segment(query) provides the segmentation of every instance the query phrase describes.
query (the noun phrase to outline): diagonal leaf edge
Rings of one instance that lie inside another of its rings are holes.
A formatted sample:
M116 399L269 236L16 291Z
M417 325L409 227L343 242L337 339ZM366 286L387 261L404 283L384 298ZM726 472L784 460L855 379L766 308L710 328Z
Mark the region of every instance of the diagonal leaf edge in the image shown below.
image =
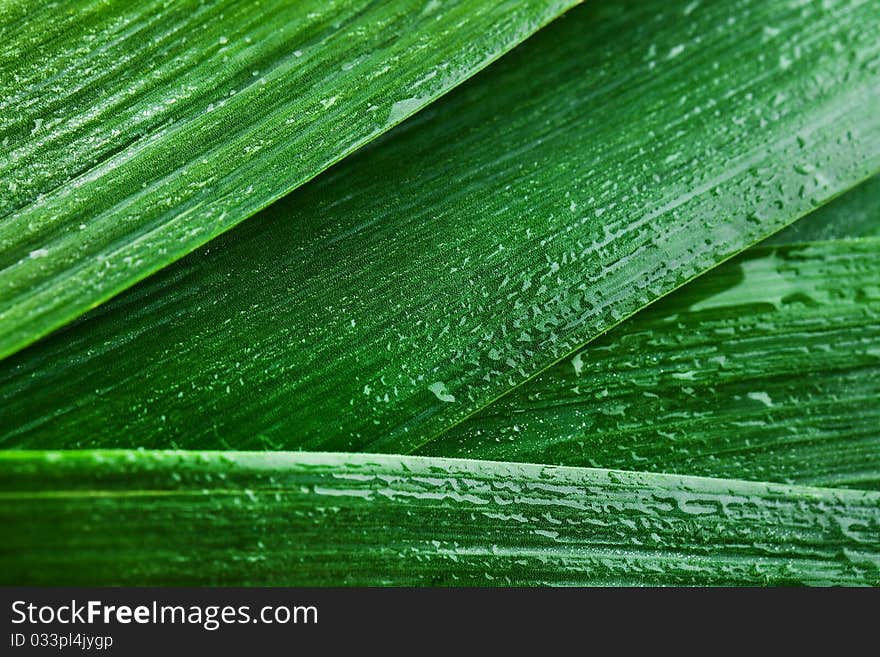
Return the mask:
M594 341L601 345L614 344L631 333L640 334L639 328L630 329L632 325L650 324L665 316L675 317L692 305L716 294L725 286L723 281L744 260L768 254L776 246L845 250L846 244L812 244L812 242L858 240L857 249L864 252L859 259L868 267L844 272L860 300L869 309L871 289L875 282L870 254L876 241L861 241L867 237L878 237L877 203L880 198L880 175L871 178L742 253L631 316ZM479 427L484 419L515 411L517 419L515 433L522 431L522 419L530 417L525 411L531 404L524 399L537 400L541 393L534 388L556 388L555 380L561 381L570 377L569 364L578 361L581 368L594 346L591 340L567 358L560 360L415 450L411 453L432 456L479 458L499 459L499 455L506 452L502 460L543 462L564 465L587 465L593 467L611 467L615 464L622 469L641 469L646 465L645 460L627 460L628 455L617 455L617 459L600 464L587 455L588 447L583 450L557 449L548 445L554 455L545 450L543 457L528 459L517 449L503 448L504 436L514 430L508 421L501 421L507 430L500 426L493 427L493 441L503 445L483 443L479 438L482 431ZM834 480L814 480L800 469L781 468L777 463L752 478L737 471L737 477L796 483L782 475L783 469L804 484L875 488L878 469L870 465L877 454L869 450L866 463L861 460L849 467L850 474ZM732 473L725 469L731 465L722 452L720 463L713 462L716 456L710 452L718 446L711 444L706 462L697 458L697 467L709 469L686 473L725 477ZM841 353L853 363L871 349L858 349ZM764 291L757 287L744 290L756 302L765 300ZM873 328L868 317L860 316L856 322L868 330ZM855 387L871 389L869 380L856 377ZM564 437L548 433L549 444L564 443ZM570 386L580 394L579 372ZM853 398L853 389L840 392L843 399ZM796 285L796 274L790 271L784 276ZM690 412L691 404L684 404L677 410ZM875 432L869 430L866 436L869 445ZM745 472L750 472L755 464L745 463ZM657 471L667 471L669 463L665 462ZM851 416L851 421L858 424L864 419ZM744 442L736 430L734 441ZM807 366L806 359L800 358L799 366ZM623 438L625 442L634 439L631 435ZM868 397L868 411L873 408ZM735 276L738 285L743 277ZM857 415L866 409L860 406Z
M875 176L835 200L766 240L766 244L790 244L869 237L880 237L880 176Z
M14 14L27 6L5 6L7 39L0 51L0 85L9 92L0 101L0 138L6 151L0 160L0 332L0 358L13 353L201 245L294 189L473 75L574 4L576 0L485 3L466 0L442 4L406 0L389 3L348 0L338 2L166 3L153 0L138 4L112 3L97 10L70 4L58 31L51 11ZM140 70L151 74L132 78Z
M880 239L867 239L757 246L647 309L474 416L420 449L417 454L632 469L826 486L880 487L880 295Z
M179 446L292 447L402 451L410 450L653 300L831 198L876 170L877 117L862 113L877 92L867 65L877 44L864 44L856 27L869 19L870 7L850 5L800 11L745 1L698 11L682 24L679 6L585 7L538 34L528 46L556 59L552 67L523 49L431 109L414 127L361 154L196 255L151 280L118 303L6 365L2 386L10 416L21 418L5 436L6 445L48 446L60 436L97 446L125 435L144 447ZM719 76L744 81L722 109L689 113L686 134L708 155L678 164L680 133L649 134L658 110L681 98L677 85L660 86L648 97L637 82L662 80L660 61L671 81L685 80L712 105ZM614 152L606 168L639 191L634 200L612 185L596 186L594 172L577 164ZM786 23L786 42L766 42L741 20L731 35L728 12L747 15L754 24ZM716 41L694 41L699 51L692 59L669 56L686 35L702 35L708 25L719 31ZM779 68L774 54L800 50L806 81ZM756 99L765 100L776 121L760 132L738 122L740 111L753 113L756 127L768 119L756 110ZM845 35L859 49L855 58L834 59L825 45ZM734 42L743 54L725 69L705 67ZM552 162L555 186L534 191L533 174ZM462 184L453 195L437 169L450 163ZM650 59L631 45L653 41L665 56ZM644 142L635 141L620 126L645 121ZM513 302L502 293L507 275L523 286ZM618 169L636 156L646 160L644 174ZM551 323L544 329L529 317L531 307L541 309ZM448 338L438 317L464 320ZM788 112L775 101L784 91L799 99ZM583 42L584 29L595 31L576 59L567 48ZM516 342L518 321L534 332L529 342ZM517 244L497 265L498 243ZM601 242L618 231L628 237L603 249ZM740 154L739 166L731 166L730 133ZM570 248L583 242L585 258L569 259ZM498 182L488 191L476 183L483 175ZM429 152L434 167L412 168ZM388 202L389 178L402 181ZM654 183L660 172L670 176L668 186ZM552 285L524 285L551 276ZM485 292L489 301L467 306ZM474 283L477 296L461 295ZM533 125L541 138L521 130ZM760 168L766 156L775 167Z

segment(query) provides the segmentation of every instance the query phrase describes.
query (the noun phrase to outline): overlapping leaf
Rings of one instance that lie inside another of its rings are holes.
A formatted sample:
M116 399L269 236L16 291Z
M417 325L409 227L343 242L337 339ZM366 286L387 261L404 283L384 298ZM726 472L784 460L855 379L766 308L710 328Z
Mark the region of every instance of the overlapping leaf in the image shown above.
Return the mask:
M4 363L0 375L5 446L257 447L405 451L415 448L641 307L856 183L880 167L880 117L872 109L880 94L875 67L880 45L861 28L878 17L870 3L826 3L820 7L740 0L704 6L681 2L599 3L576 10L393 135L74 326Z
M150 0L143 2L2 3L0 13L0 357L17 350L233 226L418 110L526 38L578 0L509 0L504 2L400 0L385 3L363 0L175 1Z
M880 177L875 177L634 317L419 450L418 454L671 472L828 486L880 487L880 239L875 237L880 229Z
M844 195L780 232L767 239L765 244L790 244L841 239L853 239L867 237L880 237L880 176L876 176L848 191Z
M435 585L646 584L880 584L880 494L676 476L458 460L371 455L113 452L6 453L0 459L0 523L19 528L0 543L0 583L105 584Z
M630 320L422 448L424 454L513 461L567 464L833 486L880 487L880 240L874 239L757 247L694 282Z
M667 292L852 186L880 168L880 117L876 117L880 45L862 28L879 17L870 3L662 3L658 1L580 9L444 101L276 206L70 327L0 364L0 439L5 447L164 446L407 450L420 447L433 458L346 454L118 451L0 452L0 522L15 529L0 547L0 582L18 584L880 584L880 497L878 493L747 482L748 477L860 487L879 485L880 249L875 222L877 180L656 304L531 381L529 376ZM451 454L721 476L725 479L450 459ZM473 418L465 416L509 392Z

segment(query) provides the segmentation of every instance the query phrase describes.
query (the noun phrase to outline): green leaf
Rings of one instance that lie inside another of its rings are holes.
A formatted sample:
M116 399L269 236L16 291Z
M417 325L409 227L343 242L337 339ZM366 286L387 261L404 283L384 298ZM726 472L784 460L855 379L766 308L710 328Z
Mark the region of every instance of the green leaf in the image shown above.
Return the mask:
M198 1L93 2L82 0L63 4L5 3L0 7L0 239L0 357L16 351L225 231L396 124L481 69L578 0L510 0L488 3L475 0L370 2L366 0L270 0L262 2Z
M0 523L12 528L0 545L0 583L71 585L81 584L366 585L703 584L880 584L880 494L677 476L471 461L371 455L271 453L176 453L121 451L117 452L5 453L0 457Z
M0 365L0 440L9 447L233 447L405 452L416 448L654 300L880 170L880 88L875 70L880 44L865 27L880 17L876 3L828 3L795 7L755 0L708 4L630 1L625 3L589 3L538 33L535 38L398 130L252 219L79 322Z
M755 247L627 321L419 450L426 455L577 465L819 485L880 488L880 238L858 240Z
M880 305L880 239L809 244L805 240L847 240L879 234L880 177L876 176L631 319L417 451L429 455L636 469L816 485L880 488L880 334L876 328Z
M864 237L880 237L880 176L876 176L804 218L766 240L766 244L791 244L815 241L825 241L845 238L850 239Z

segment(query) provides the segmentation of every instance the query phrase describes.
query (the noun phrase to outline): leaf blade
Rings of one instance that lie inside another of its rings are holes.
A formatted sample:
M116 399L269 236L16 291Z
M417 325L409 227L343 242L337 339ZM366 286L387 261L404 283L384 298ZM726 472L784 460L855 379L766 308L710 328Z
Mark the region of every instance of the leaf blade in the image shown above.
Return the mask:
M877 46L858 28L873 18L873 6L849 4L799 10L747 0L706 8L681 21L684 2L585 7L539 33L534 40L388 138L157 277L87 320L0 366L0 392L9 400L3 412L17 418L1 437L5 446L53 447L71 439L81 447L117 446L121 436L142 447L216 447L410 451L663 294L846 189L880 168L880 120L867 109L880 91L869 65ZM785 37L764 41L760 25L786 24ZM856 50L855 60L826 46L845 36ZM798 64L783 69L777 61L796 49L803 55ZM684 93L701 110L683 114L677 105ZM677 49L684 43L696 53L688 58ZM719 78L729 92L718 100ZM777 104L780 92L796 102ZM678 158L685 143L691 157Z
M880 239L868 239L786 245L758 245L621 325L415 452L422 455L614 468L840 487L879 488L880 484L880 262Z
M15 14L25 6L8 6L10 31L0 54L1 85L9 91L0 102L0 138L9 150L0 160L0 335L0 358L13 353L225 231L396 124L482 68L571 6L577 0L543 0L486 4L467 0L441 5L412 1L389 3L345 0L337 2L197 3L117 3L98 8L89 3L73 6L56 27L53 13Z
M0 577L4 584L239 584L301 585L770 584L877 584L880 579L880 494L612 471L378 455L124 452L4 453L0 457L0 516L6 526L19 528L0 545Z
M765 243L769 244L791 244L820 241L880 237L880 214L877 209L880 198L880 176L875 176L819 209L804 219L793 224L786 229L770 237Z

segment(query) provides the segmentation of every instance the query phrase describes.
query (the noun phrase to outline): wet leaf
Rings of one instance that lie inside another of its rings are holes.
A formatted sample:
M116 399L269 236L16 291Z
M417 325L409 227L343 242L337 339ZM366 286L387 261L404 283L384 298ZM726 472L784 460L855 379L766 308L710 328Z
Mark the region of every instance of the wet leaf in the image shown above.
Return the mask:
M413 585L660 584L880 584L880 494L665 475L458 460L366 455L288 453L6 452L0 455L0 523L12 528L0 546L0 583L35 584Z
M0 438L7 447L288 448L404 452L418 447L653 301L866 178L880 167L880 119L875 64L880 45L863 26L877 21L878 7L871 3L832 2L799 6L750 0L700 5L656 2L590 3L567 14L485 72L389 135L272 207L67 329L0 365Z
M790 244L841 239L852 239L864 237L880 237L880 176L875 176L797 222L767 239L765 244Z
M635 316L419 450L427 455L603 467L818 485L880 488L880 238L755 247Z
M578 0L508 0L503 2L402 0L381 3L362 0L175 1L150 0L143 2L66 2L62 10L54 3L17 2L0 5L0 291L0 358L12 353L227 230L406 118L479 70L565 10Z

